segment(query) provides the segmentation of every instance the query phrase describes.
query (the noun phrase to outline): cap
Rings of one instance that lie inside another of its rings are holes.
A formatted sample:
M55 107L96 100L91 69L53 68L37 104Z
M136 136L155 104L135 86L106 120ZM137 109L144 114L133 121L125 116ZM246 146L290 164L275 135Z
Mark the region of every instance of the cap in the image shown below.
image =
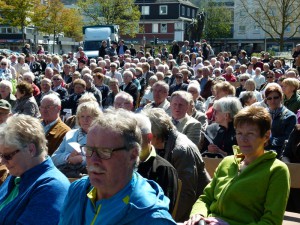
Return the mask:
M3 99L1 99L0 102L0 108L2 109L11 110L11 106L9 102Z
M118 44L118 43L114 41L112 41L111 44L119 45Z

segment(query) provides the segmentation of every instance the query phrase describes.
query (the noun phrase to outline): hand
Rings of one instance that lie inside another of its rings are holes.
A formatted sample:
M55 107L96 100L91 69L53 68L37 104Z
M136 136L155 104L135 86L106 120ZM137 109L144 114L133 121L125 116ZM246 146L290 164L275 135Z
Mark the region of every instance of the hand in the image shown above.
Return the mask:
M82 156L81 155L71 156L71 154L68 158L68 162L71 164L81 164L83 160Z
M219 218L211 217L206 217L208 218L204 218L205 222L210 225L229 225L227 222Z
M201 219L205 219L204 218L202 215L198 214L194 215L189 219L190 220L184 222L183 225L198 225L198 224Z
M220 153L220 151L222 151L218 146L213 144L209 144L208 147L208 152L213 153Z

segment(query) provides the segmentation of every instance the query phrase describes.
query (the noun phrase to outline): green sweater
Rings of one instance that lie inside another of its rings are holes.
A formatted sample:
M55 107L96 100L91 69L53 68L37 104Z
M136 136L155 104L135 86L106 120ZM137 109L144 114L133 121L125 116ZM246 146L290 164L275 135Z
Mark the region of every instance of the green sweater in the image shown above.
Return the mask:
M223 219L231 225L265 225L269 224L276 225L281 225L289 194L290 184L290 178L287 166L282 162L276 159L276 153L269 151L254 161L241 171L239 165L241 159L234 156L230 156L223 159L218 167L210 184L208 184L203 193L194 205L192 210L191 215L197 214L201 214L205 217L217 217Z

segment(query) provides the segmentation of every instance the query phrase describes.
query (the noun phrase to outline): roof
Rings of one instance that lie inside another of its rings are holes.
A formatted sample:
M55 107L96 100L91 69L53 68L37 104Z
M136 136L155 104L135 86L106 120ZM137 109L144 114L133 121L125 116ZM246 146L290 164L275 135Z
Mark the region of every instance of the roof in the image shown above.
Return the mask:
M178 3L189 6L196 8L199 8L191 2L192 1L186 0L151 0L153 1L145 0L136 0L135 3L142 4L157 3Z

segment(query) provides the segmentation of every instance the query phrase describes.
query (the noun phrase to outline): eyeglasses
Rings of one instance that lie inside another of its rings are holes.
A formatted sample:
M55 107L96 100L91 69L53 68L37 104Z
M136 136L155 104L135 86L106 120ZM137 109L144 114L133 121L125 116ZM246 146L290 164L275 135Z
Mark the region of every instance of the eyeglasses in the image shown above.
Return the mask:
M81 150L83 155L89 157L91 157L95 151L98 157L105 160L110 159L113 152L116 151L126 150L126 147L114 148L103 148L93 147L85 146L81 146Z
M5 63L1 63L1 65L6 65L4 66L8 65Z
M53 78L53 80L57 81L61 80L58 78Z
M7 161L11 160L14 156L15 155L19 152L21 151L18 149L10 153L6 154L0 154L0 158L3 159L5 159Z
M267 76L267 78L273 78L273 76Z
M269 101L273 99L276 100L277 100L281 97L279 96L275 96L273 97L269 97L265 98Z

